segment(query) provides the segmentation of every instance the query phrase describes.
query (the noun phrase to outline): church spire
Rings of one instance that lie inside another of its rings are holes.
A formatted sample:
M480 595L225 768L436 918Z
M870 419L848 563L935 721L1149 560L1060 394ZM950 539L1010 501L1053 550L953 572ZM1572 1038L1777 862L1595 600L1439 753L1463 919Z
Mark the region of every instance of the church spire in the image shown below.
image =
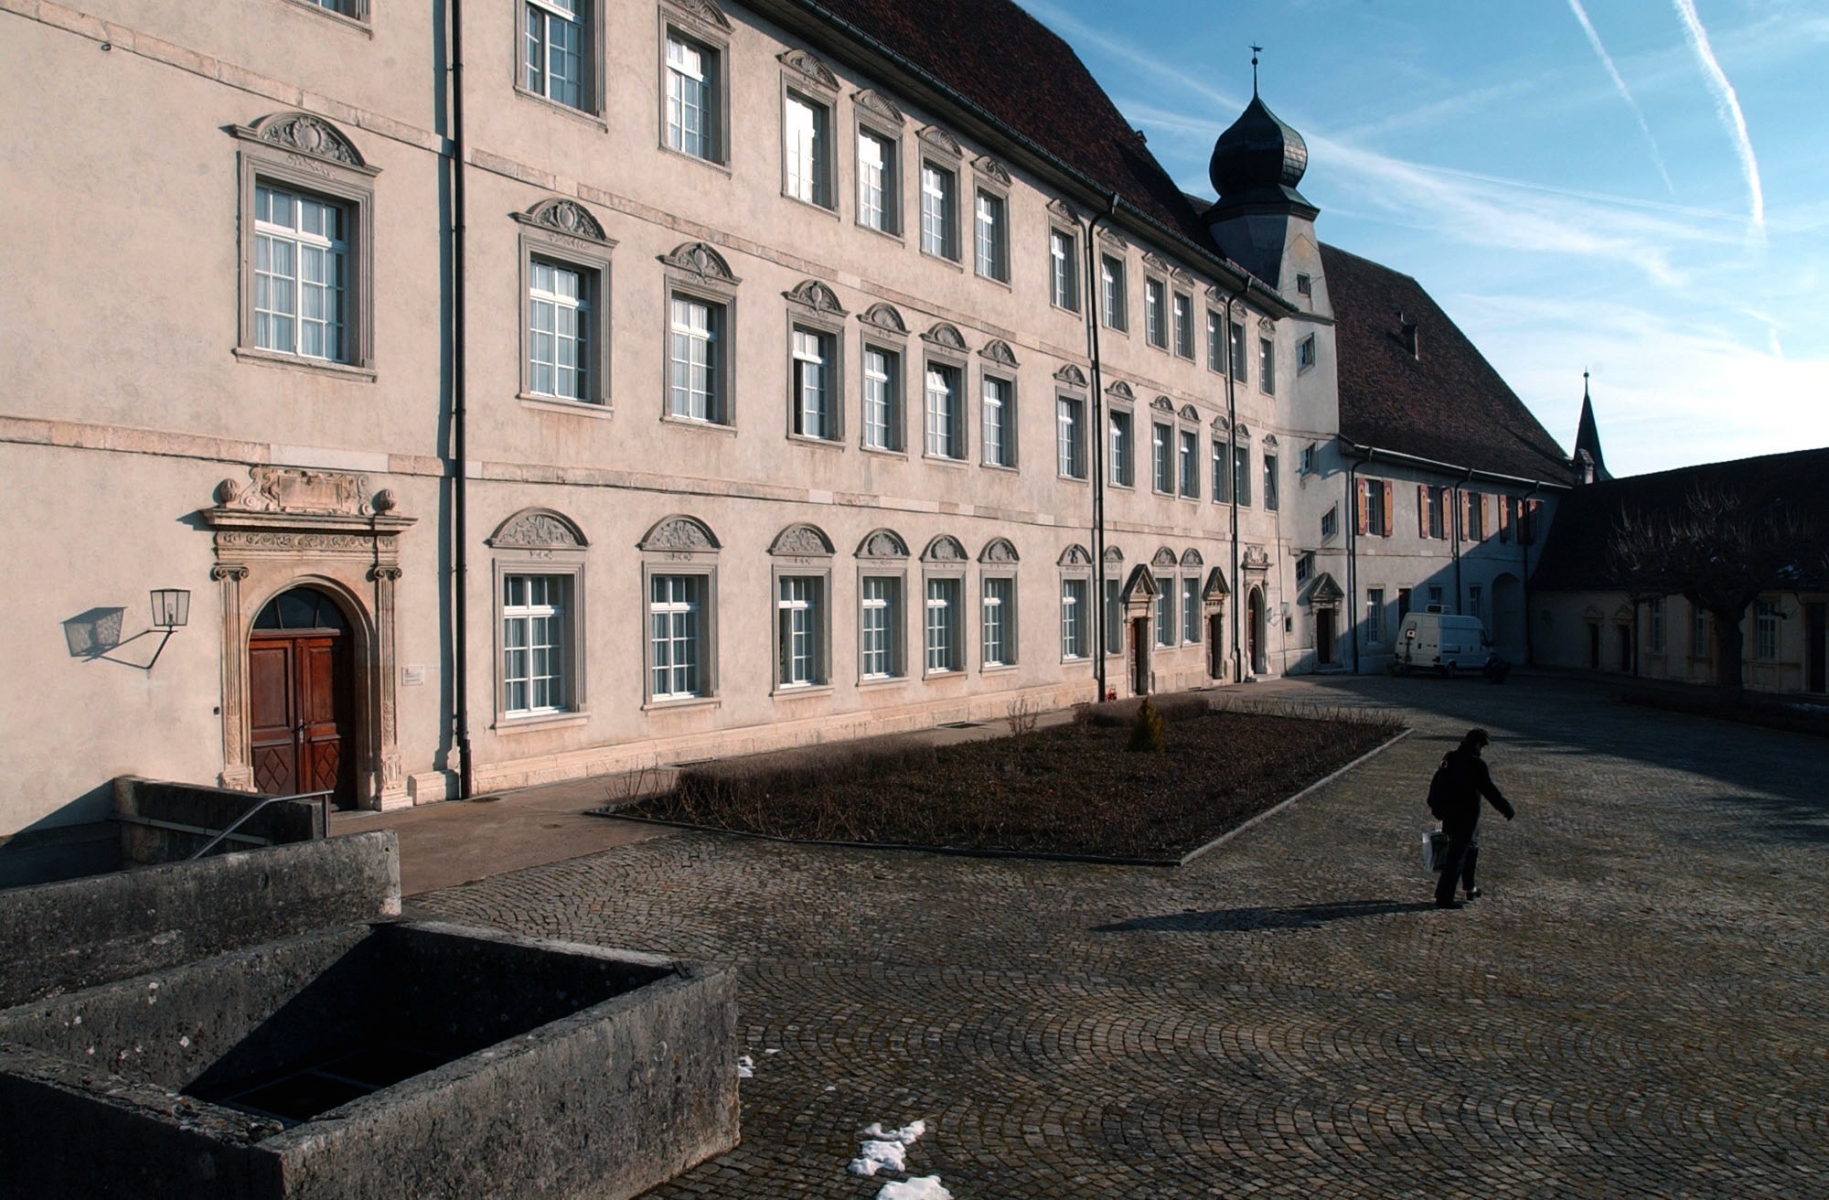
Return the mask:
M1574 451L1574 462L1580 482L1599 482L1610 480L1612 476L1605 466L1589 389L1589 373L1584 370L1584 394Z

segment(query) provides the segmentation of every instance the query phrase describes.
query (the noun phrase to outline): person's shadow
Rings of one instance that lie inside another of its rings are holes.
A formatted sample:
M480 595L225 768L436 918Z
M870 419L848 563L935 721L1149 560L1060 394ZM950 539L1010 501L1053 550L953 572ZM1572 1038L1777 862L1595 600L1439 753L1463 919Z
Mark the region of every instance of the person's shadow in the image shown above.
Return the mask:
M1175 914L1140 917L1093 927L1091 931L1102 933L1133 932L1244 932L1262 930L1315 928L1338 920L1433 910L1433 904L1426 902L1403 902L1381 899L1280 907L1246 907L1203 912L1190 910Z

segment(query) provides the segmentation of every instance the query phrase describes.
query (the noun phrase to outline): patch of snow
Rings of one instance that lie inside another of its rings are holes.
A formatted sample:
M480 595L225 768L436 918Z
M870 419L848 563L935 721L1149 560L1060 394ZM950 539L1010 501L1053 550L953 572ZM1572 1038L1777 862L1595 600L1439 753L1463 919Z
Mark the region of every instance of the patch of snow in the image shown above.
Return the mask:
M876 1200L953 1200L952 1195L941 1183L940 1176L934 1175L887 1183L877 1195Z
M864 1140L859 1156L850 1163L847 1169L852 1175L873 1176L883 1170L899 1173L905 1171L905 1150L926 1131L925 1121L917 1120L899 1129L886 1132L880 1123L874 1123L863 1131Z
M737 1060L737 1075L739 1079L748 1079L754 1077L754 1062L752 1056L744 1055Z
M764 1050L765 1055L774 1055L781 1052L779 1048L769 1048Z

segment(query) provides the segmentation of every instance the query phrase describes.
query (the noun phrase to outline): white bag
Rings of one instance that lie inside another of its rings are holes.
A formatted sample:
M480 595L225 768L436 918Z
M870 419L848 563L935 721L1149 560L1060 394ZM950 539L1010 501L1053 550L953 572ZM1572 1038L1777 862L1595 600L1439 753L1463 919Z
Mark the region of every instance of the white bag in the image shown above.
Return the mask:
M1440 830L1429 830L1422 835L1422 852L1423 866L1426 873L1435 874L1445 868L1449 839L1447 834Z

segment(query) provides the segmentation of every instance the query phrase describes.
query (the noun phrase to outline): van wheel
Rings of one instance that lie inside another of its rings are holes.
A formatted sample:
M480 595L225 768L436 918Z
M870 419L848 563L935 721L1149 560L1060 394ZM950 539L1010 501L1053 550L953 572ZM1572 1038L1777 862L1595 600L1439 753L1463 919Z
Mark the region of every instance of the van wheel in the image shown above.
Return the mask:
M1456 664L1451 660L1445 667L1446 678L1450 680L1454 680L1456 673Z

